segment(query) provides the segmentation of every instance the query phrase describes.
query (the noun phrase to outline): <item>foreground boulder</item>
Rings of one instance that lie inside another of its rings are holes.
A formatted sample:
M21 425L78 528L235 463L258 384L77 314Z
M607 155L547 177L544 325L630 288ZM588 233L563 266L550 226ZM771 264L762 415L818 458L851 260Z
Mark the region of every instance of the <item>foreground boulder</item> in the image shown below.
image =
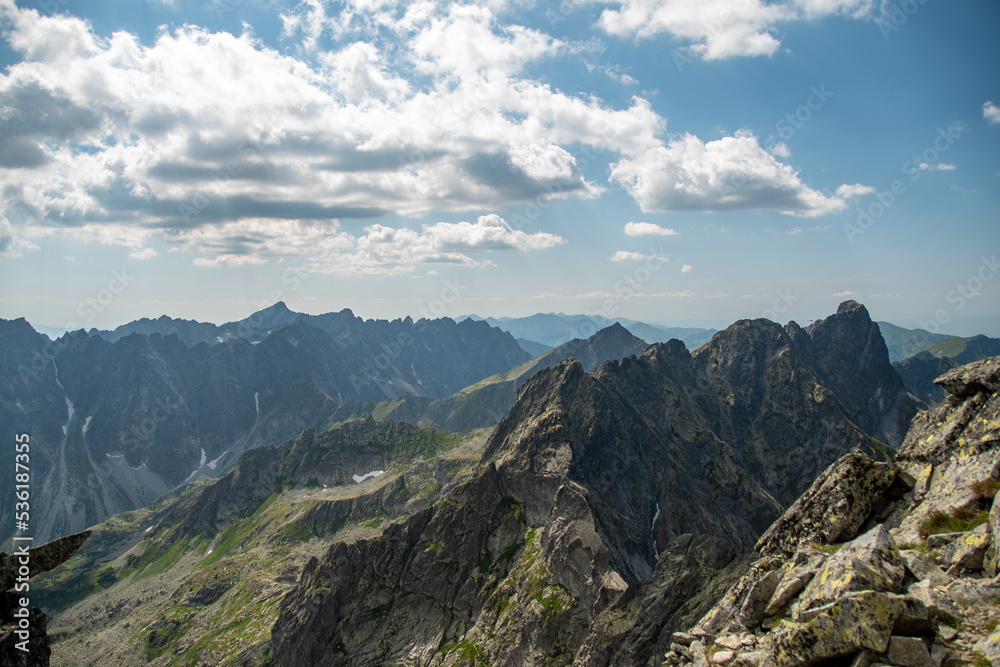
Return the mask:
M950 371L936 381L949 395L936 410L917 417L893 463L874 462L862 453L851 453L829 467L764 535L756 547L760 556L712 609L686 632L699 637L698 646L675 645L665 655L666 665L728 664L737 667L802 667L825 664L936 667L961 664L1000 664L1000 580L997 575L1000 504L995 501L1000 475L1000 358L992 358ZM765 604L764 614L745 612L758 609Z

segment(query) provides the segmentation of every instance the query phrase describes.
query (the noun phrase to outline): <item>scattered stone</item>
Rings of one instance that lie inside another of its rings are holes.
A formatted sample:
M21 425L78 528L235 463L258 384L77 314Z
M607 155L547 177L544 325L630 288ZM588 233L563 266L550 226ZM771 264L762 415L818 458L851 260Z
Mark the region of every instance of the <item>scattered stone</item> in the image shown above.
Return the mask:
M938 620L943 619L949 621L957 620L961 614L947 594L937 587L932 586L929 581L925 580L911 585L906 592L908 596L923 603L931 620Z
M994 630L993 633L979 641L975 646L975 650L982 654L993 665L1000 664L1000 630Z
M951 641L955 639L958 634L958 630L948 625L942 625L944 624L938 626L938 635L945 641Z
M732 662L736 654L732 651L727 650L723 651L719 651L712 655L710 662L713 664L717 664L724 665Z
M888 652L888 657L891 662L902 667L933 667L927 646L921 638L893 636L890 641Z
M777 614L795 598L810 582L823 562L824 558L816 558L810 560L806 565L794 567L784 574L765 611L766 616L773 616Z
M953 576L966 570L982 570L986 553L991 541L990 524L984 524L965 534L962 538L955 541L956 548L952 556L951 566L947 573Z
M931 655L931 662L934 667L940 667L947 664L952 655L951 650L944 646L938 645L932 646Z
M676 643L672 643L670 647L671 651L690 660L692 659L692 655L690 651L687 646Z
M690 644L698 638L695 634L682 632L676 632L672 634L672 641L685 646L690 646Z
M879 506L884 494L895 482L898 470L894 464L876 462L861 453L853 453L844 456L819 476L813 484L764 534L755 547L761 555L780 553L791 555L801 547L811 542L834 544L854 537L869 515Z
M696 667L709 667L710 663L707 654L705 645L700 639L691 644L690 649L691 660Z
M743 645L740 637L732 635L716 639L715 643L720 646L727 649L734 650L738 649Z
M765 656L763 651L754 651L752 652L744 653L737 656L731 667L759 667L764 664L763 661Z
M875 663L877 656L873 651L863 651L858 654L852 662L850 667L870 667Z
M773 571L768 573L753 585L741 609L739 619L742 624L749 628L757 627L765 619L765 612L772 596L781 580L781 573Z
M957 532L955 533L943 533L927 536L926 541L929 548L939 548L953 542L966 534L962 532Z
M907 569L917 581L929 580L932 586L943 586L948 584L953 579L940 568L932 557L915 550L900 550L900 555L903 559Z

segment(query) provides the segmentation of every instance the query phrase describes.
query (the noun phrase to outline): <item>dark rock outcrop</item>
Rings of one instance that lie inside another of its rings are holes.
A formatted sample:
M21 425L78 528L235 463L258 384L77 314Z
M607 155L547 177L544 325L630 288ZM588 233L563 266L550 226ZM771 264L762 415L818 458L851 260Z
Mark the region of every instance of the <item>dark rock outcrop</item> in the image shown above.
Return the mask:
M12 554L0 553L0 588L2 599L2 608L0 612L0 667L49 667L51 650L46 628L46 616L39 607L24 608L22 599L30 601L30 578L43 572L51 571L69 559L91 535L89 530L25 550L26 555L16 551ZM27 616L20 616L25 611Z

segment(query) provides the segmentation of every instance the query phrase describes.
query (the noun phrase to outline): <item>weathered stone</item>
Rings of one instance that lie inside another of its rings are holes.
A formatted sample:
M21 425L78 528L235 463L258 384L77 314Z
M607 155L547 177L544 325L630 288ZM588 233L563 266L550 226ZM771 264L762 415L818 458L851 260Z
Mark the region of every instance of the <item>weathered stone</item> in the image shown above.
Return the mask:
M960 618L960 612L948 596L936 587L932 586L927 580L912 584L907 590L907 596L920 601L926 607L929 617L933 620L943 619L948 620L954 620Z
M931 650L931 662L934 667L941 667L949 662L949 661L952 656L951 650L944 646L940 645L934 645Z
M734 651L728 650L718 651L712 655L710 662L713 664L717 664L724 665L732 662L736 655Z
M863 591L848 593L840 598L823 613L808 622L783 621L763 640L767 659L766 664L781 667L809 664L827 658L850 655L866 649L882 654L887 648L897 619L906 605L902 598L885 592Z
M994 498L989 516L989 523L991 538L992 536L991 544L984 559L984 569L990 577L995 577L1000 571L1000 503Z
M829 545L852 538L868 517L878 506L896 478L897 469L894 464L876 462L858 451L844 456L820 475L814 483L765 533L758 542L756 548L763 555L774 553L792 554L800 547L814 541Z
M672 634L672 638L673 642L680 644L684 646L688 646L698 638L693 634L682 632L676 632Z
M933 634L934 628L934 621L931 617L925 604L920 600L907 596L893 596L898 605L898 614L893 629L893 634L904 636L929 636Z
M738 655L732 664L732 667L761 667L764 663L765 655L763 651L752 651Z
M765 611L766 616L773 616L792 601L798 594L802 592L815 575L818 568L823 562L823 558L817 558L802 566L795 567L785 572Z
M683 645L675 642L671 644L671 651L690 660L692 657L691 653L687 645Z
M965 570L982 570L985 555L992 540L989 524L982 524L955 541L956 548L953 552L948 573L954 575Z
M905 637L893 636L890 641L888 652L888 657L891 662L902 667L933 667L927 646L922 639L915 637Z
M917 581L927 580L934 586L942 586L946 585L951 581L951 577L946 574L937 564L933 558L916 550L901 550L900 555L903 559L907 569Z
M955 639L958 634L958 630L948 625L943 624L938 626L937 634L945 641L951 641Z
M741 609L739 619L742 624L749 628L757 627L765 617L765 611L771 598L781 579L781 574L773 570L756 582L750 591Z
M877 661L877 654L871 651L863 651L857 655L852 662L850 667L870 667Z
M943 387L948 393L957 398L970 398L978 393L995 394L1000 388L1000 358L993 357L951 370L938 378L934 383Z
M884 527L879 526L846 545L828 559L800 596L799 601L801 609L808 609L835 601L846 593L854 591L882 591L896 593L900 592L905 573L905 565L897 550L891 537Z
M742 641L740 637L732 635L722 637L715 639L715 644L724 648L732 650L739 649L742 645Z
M695 667L709 667L710 663L708 657L705 642L698 640L691 644L690 649L691 659Z
M928 547L934 549L942 547L955 541L966 534L958 531L953 533L942 533L928 536L926 540Z
M1000 628L988 636L979 641L975 646L975 650L981 653L993 665L1000 663Z

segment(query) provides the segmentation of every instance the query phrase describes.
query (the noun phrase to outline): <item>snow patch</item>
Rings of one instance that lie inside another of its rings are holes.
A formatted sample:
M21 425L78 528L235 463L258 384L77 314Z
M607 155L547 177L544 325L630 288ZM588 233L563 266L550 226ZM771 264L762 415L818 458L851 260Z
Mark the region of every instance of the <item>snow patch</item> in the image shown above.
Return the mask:
M259 392L255 392L254 396L255 402L255 404L256 414L260 415L259 402Z
M92 416L87 416L89 417L86 417L85 421L82 427L82 431L85 436L88 430L89 426L89 425L92 419Z
M201 454L199 466L185 479L185 482L191 481L197 474L206 464L207 458L204 448L201 448Z
M112 459L122 459L124 458L124 454L114 454L106 453L106 457Z
M224 341L225 340L221 337L218 337L218 335L216 339L217 343L223 343Z
M133 470L138 471L143 469L146 468L146 463L144 462L137 467L133 467Z
M149 533L154 529L155 525L151 525L143 532L148 533Z
M207 465L210 469L215 470L218 463L226 454L230 451L228 449L223 452L220 456L213 460L207 463Z
M366 480L370 478L374 478L384 474L384 470L376 470L360 476L358 475L353 475L352 477L355 482L359 484Z

